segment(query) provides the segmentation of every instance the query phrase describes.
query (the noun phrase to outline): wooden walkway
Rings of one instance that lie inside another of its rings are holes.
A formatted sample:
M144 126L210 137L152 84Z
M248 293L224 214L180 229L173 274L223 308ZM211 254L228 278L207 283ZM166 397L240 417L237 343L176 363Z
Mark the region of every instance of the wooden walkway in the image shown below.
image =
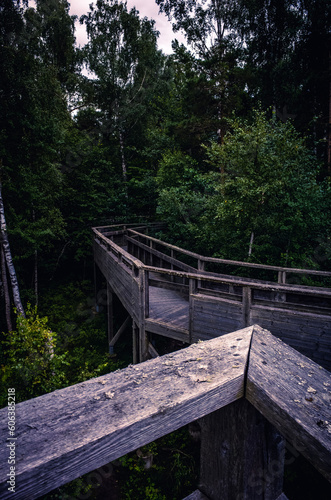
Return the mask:
M158 322L162 322L170 324L180 329L184 329L189 330L189 302L188 298L183 297L183 295L174 290L161 289L156 287L149 287L149 319Z
M134 361L141 361L157 354L150 344L151 333L179 340L188 344L209 339L256 324L270 331L300 352L331 371L331 288L325 288L325 281L331 279L331 273L313 270L287 268L205 257L158 240L147 234L151 227L108 226L94 229L94 252L95 264L107 281L109 319L113 316L112 305L112 294L116 294L133 320ZM324 285L311 287L299 284L302 276L324 280ZM109 327L109 343L113 346L119 335L115 334L110 320ZM243 275L261 272L268 277L268 281ZM228 274L230 268L241 272L241 276Z

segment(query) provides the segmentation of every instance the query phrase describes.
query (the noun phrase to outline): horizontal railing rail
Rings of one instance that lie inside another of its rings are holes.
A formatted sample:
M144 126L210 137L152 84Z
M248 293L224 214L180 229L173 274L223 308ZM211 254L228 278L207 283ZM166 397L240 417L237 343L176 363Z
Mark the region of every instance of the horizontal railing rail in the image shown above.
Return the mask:
M208 281L212 283L228 284L243 287L249 287L253 289L257 289L281 292L291 292L304 295L311 293L322 298L331 298L331 289L320 288L316 287L311 287L303 285L284 284L272 283L268 282L245 279L238 281L237 277L229 275L223 276L208 275L183 271L179 271L144 265L142 265L142 269L146 271L170 276L194 280L198 282L204 281Z
M2 499L33 500L70 481L126 454L197 419L201 419L201 466L200 489L210 500L234 498L234 492L244 499L258 498L262 478L268 487L268 499L275 500L280 496L284 458L280 439L268 426L268 422L317 468L319 472L331 482L331 449L330 398L331 374L257 325L218 338L195 344L185 349L36 398L16 405L16 426L14 435L9 435L8 422L8 407L0 410L0 431L2 442L8 444L1 449L0 495ZM15 450L15 467L11 470L8 460L11 449ZM261 417L254 417L257 410L267 422L261 426ZM238 447L238 435L242 441L243 455ZM233 469L240 466L240 473L233 475ZM10 479L14 486L15 496L10 489ZM228 428L224 442L224 428ZM269 461L272 457L272 469Z
M239 267L269 271L274 271L278 273L278 283L285 283L287 273L292 274L303 274L309 276L318 276L327 278L331 277L331 272L310 269L292 268L260 264L233 260L210 257L207 257L181 248L140 232L136 229L128 229L128 233L155 243L163 247L193 258L197 260L197 266L201 271L206 263L223 264Z

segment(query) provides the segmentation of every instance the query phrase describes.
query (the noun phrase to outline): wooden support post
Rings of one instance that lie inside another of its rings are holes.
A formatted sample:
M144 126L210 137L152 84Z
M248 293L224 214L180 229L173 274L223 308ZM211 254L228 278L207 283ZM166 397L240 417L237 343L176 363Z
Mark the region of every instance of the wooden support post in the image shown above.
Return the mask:
M109 347L114 335L113 318L113 295L112 290L108 282L107 283L107 314L108 334L108 341Z
M199 258L198 261L198 271L204 271L205 269L205 261L201 260L201 258Z
M133 364L137 364L138 362L138 352L137 343L138 345L137 338L137 331L138 329L136 324L133 320L132 329L133 347Z
M130 316L128 316L119 329L115 335L110 342L109 345L110 348L113 347L120 337L127 327L130 321Z
M144 325L140 325L142 326L139 329L139 361L142 362L147 360L148 359L148 355L149 341L147 333L145 330Z
M94 283L95 303L95 308L96 312L99 312L98 298L98 294L101 287L101 279L100 275L101 275L100 271L96 263L94 261Z
M152 254L153 246L153 242L151 239L149 242L150 249L151 247L150 256L150 266L153 266L153 252Z
M148 347L148 351L149 355L153 358L159 357L159 355L155 348L152 344L153 343L149 342Z
M174 259L174 251L172 248L170 251L171 258ZM172 274L170 277L170 281L173 282L174 282L174 277ZM169 269L174 270L174 266L172 262Z
M245 399L241 399L199 420L201 428L201 455L200 482L199 489L211 500L276 500L282 493L285 445L284 439L268 421Z
M147 318L149 317L149 271L145 270L144 271L144 296L145 294L144 300L145 304L144 311L144 317Z
M249 326L250 326L250 320L251 300L251 295L252 295L250 287L243 287L243 289L242 294L243 292L242 301L242 326L243 328Z

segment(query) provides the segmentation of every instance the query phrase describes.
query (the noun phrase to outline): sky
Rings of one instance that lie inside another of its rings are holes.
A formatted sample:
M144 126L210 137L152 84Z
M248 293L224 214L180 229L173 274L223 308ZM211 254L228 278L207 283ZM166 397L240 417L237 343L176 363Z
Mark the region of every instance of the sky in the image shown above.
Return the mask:
M164 53L169 54L172 52L171 47L171 41L176 38L181 42L184 42L184 36L180 33L173 33L172 31L171 24L165 15L158 13L159 8L154 0L127 0L128 11L134 7L139 11L140 17L145 17L154 19L156 22L156 28L160 33L158 40L158 48L164 51ZM70 15L77 15L79 17L89 11L89 6L92 2L92 0L68 0L71 6L70 11ZM85 29L85 27L81 25L76 20L76 33L75 31L77 45L83 46L87 40Z

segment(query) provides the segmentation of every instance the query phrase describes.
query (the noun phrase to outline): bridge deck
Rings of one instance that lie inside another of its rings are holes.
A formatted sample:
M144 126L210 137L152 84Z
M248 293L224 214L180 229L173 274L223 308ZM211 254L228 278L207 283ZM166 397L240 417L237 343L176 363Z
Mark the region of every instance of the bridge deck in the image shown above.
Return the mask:
M149 289L149 318L161 322L165 322L174 327L178 327L184 329L189 329L189 301L183 295L176 291L159 288L151 286Z

